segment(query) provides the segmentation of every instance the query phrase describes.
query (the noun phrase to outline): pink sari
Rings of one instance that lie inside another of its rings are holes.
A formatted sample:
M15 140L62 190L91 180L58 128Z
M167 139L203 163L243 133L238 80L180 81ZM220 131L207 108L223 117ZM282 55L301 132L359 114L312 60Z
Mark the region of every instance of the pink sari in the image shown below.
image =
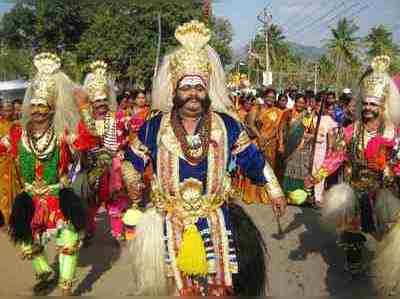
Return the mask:
M314 157L313 168L313 173L315 173L322 165L324 161L328 151L328 133L339 126L330 116L322 116L318 133ZM322 203L323 198L323 194L325 187L325 180L314 186L315 202Z

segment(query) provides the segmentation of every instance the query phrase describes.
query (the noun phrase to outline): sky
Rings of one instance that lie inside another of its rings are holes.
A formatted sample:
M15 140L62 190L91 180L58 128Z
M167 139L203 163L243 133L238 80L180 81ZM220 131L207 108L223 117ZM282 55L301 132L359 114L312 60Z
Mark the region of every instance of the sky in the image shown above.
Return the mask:
M400 44L400 0L272 0L268 1L264 0L214 0L213 11L215 15L227 18L232 23L234 31L233 48L237 50L242 48L252 37L262 25L257 19L257 15L263 11L264 7L268 7L269 11L272 15L272 22L279 25L283 30L284 35L291 41L305 45L321 47L330 36L329 26L335 26L340 17L351 17L360 28L358 36L365 36L372 27L381 24L385 25L390 29L395 30L394 40Z
M389 29L394 30L394 40L400 44L400 0L268 0L211 0L213 3L213 13L218 16L224 17L232 22L234 33L234 37L232 45L234 49L239 50L245 46L261 26L261 24L257 19L257 15L267 6L272 16L272 22L279 25L283 30L284 35L291 41L305 45L321 47L330 36L329 26L335 26L340 17L350 17L354 19L356 23L360 28L358 35L362 36L366 35L371 28L380 24L386 25ZM0 15L13 7L12 1L0 0Z
M11 9L14 4L10 3L12 1L0 1L0 14L2 14L10 9Z

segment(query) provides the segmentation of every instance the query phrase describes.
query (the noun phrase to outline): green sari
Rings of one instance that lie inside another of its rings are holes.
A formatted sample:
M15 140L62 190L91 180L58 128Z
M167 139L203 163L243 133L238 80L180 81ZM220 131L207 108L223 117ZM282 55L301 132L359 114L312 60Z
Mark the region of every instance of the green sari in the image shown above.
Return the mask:
M309 175L309 166L311 162L312 148L312 142L303 141L304 134L306 130L304 123L304 118L308 115L303 112L299 118L286 127L286 132L284 132L285 160L285 168L282 186L286 195L290 192L299 189L304 189L304 178Z

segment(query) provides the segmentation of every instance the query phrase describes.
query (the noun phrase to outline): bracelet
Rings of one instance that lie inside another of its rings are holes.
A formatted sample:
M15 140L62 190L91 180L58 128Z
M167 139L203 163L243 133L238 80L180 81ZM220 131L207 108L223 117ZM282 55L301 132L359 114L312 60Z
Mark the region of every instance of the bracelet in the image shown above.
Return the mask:
M318 183L322 181L329 176L329 174L327 170L323 168L320 168L316 174L314 176L312 173L311 177Z

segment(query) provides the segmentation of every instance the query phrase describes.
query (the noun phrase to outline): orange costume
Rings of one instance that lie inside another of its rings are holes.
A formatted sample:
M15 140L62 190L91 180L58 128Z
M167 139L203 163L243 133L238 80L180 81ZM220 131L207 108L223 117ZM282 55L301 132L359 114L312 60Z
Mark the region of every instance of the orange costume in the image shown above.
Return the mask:
M260 111L258 115L257 120L261 127L259 128L262 138L264 138L266 142L262 143L262 141L258 139L257 144L261 151L263 152L264 156L274 170L275 170L276 166L276 160L279 144L281 133L281 123L283 114L284 114L282 110L276 107L272 107Z
M281 122L284 112L278 108L274 107L268 108L263 110L260 106L257 106L252 109L257 109L256 121L258 125L258 129L262 136L266 142L263 143L257 138L255 142L274 171L276 171L276 161L279 144L281 137ZM237 189L241 194L242 200L248 204L260 202L266 204L269 200L268 196L264 189L256 185L252 184L250 180L239 173L235 183Z
M0 119L0 211L4 219L5 224L8 225L12 206L15 196L21 191L21 182L17 171L16 156L12 149L11 144L20 130L21 130L20 126L12 122L5 119Z

